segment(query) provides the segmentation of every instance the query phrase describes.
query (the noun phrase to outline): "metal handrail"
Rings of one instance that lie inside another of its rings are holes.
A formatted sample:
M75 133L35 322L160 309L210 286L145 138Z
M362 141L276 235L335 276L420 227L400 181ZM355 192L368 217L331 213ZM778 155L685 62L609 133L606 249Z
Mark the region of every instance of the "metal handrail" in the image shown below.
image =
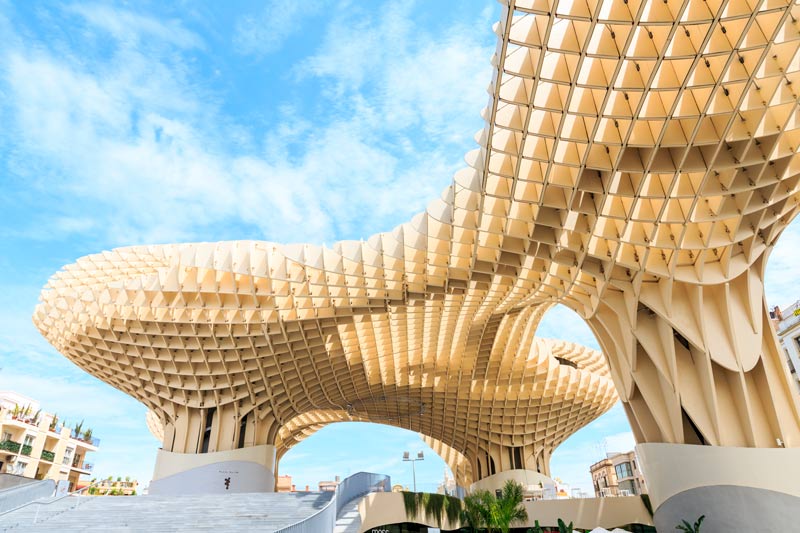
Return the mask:
M304 526L308 526L315 525L313 521L324 512L329 512L335 508L335 513L331 520L335 523L342 508L348 503L357 498L376 491L377 485L382 485L390 489L391 485L390 477L386 475L363 472L359 472L350 476L342 481L337 487L331 500L315 513L293 524L289 525L275 531L275 533L291 533L296 532L301 533L305 531ZM353 487L353 491L350 491L349 485L356 482L360 478L368 476L376 478L382 478L380 482L369 483L365 489Z
M325 512L330 510L332 506L336 501L336 493L321 509L309 516L304 518L297 522L289 525L275 531L275 533L289 533L294 530L301 528L304 524L308 522L312 522L316 517Z
M69 497L78 495L84 491L96 485L99 482L94 482L87 485L87 486L59 497L53 498L45 501L39 500L34 500L12 509L0 513L0 517L6 514L20 510L31 505L35 505L42 506L51 504ZM42 508L38 506L36 515L34 517L33 523L37 524L39 511ZM61 514L66 511L75 509L80 502L76 502L76 504L68 509L64 509ZM20 525L19 521L16 525ZM57 514L50 517L57 516Z

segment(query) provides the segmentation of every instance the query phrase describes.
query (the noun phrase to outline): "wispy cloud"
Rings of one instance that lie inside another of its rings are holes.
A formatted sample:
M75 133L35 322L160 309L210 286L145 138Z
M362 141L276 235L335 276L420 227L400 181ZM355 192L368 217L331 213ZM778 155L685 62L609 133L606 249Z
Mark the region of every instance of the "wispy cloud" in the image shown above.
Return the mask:
M800 220L795 220L787 227L779 238L767 262L765 277L765 288L767 303L771 306L778 306L784 308L800 299L800 291L798 291L798 264L800 260Z
M202 47L202 40L195 34L184 27L179 21L173 20L163 21L137 14L128 10L121 9L102 4L73 4L65 7L66 11L82 16L92 27L107 31L118 40L126 45L138 45L144 38L151 42L172 44L181 48Z
M288 37L300 30L306 18L320 12L329 2L322 1L316 2L299 2L291 0L270 0L263 6L259 12L242 15L237 21L233 41L234 45L241 54L263 56L275 52L281 48Z
M383 52L378 61L349 67L349 77L359 68L380 88L376 103L363 97L361 84L349 87L347 99L336 99L341 108L324 122L312 123L293 106L284 106L283 122L265 133L263 149L230 144L239 127L221 114L208 90L190 81L192 57L172 50L142 50L139 42L160 40L189 47L201 46L189 34L125 11L97 7L78 10L93 28L99 25L117 40L111 59L88 66L54 50L22 46L8 50L2 62L10 119L3 134L15 148L12 164L51 200L55 216L35 221L36 230L57 234L100 231L110 245L203 238L219 235L225 227L249 228L268 240L329 241L342 237L363 237L407 219L441 191L461 164L437 139L456 144L458 152L471 148L468 124L476 124L485 96L476 86L476 79L488 79L490 50L467 27L459 26L437 40L421 31L418 43L393 53ZM391 27L409 27L401 13L389 13ZM77 206L91 211L93 220L74 215ZM392 38L409 39L408 30L397 30ZM354 34L345 38L343 46L355 46ZM309 74L329 78L334 74L321 71ZM53 224L52 219L81 223ZM225 238L241 237L230 231ZM395 201L401 192L406 201Z
M606 452L626 452L632 450L635 445L635 440L621 404L617 403L610 411L572 435L552 453L551 468L552 475L571 485L572 488L578 488L588 493L593 494L592 482L589 470L590 465L604 457Z
M319 49L304 51L310 59L283 79L306 94L269 103L281 110L265 129L253 128L245 115L231 115L225 104L225 88L203 59L214 47L183 21L104 4L74 5L38 11L50 22L66 14L69 38L36 35L23 16L9 21L15 7L0 0L0 121L0 169L8 173L2 203L14 211L0 231L1 238L15 242L10 261L0 257L0 268L26 269L24 281L7 276L1 286L3 297L0 361L1 385L38 398L44 407L70 417L83 416L103 441L97 473L149 478L157 445L144 427L144 406L81 372L47 346L29 322L33 304L51 265L101 248L138 243L239 238L318 242L363 237L405 221L439 194L460 166L463 153L473 147L472 131L480 126L494 38L485 12L472 22L461 17L439 32L415 25L412 10L392 4L373 15L357 5L319 30ZM354 461L352 452L335 461L311 462L300 453L286 457L287 468L294 464L312 483L352 468L389 471L405 484L412 482L410 468L401 462L403 447L426 450L426 459L416 472L439 480L445 464L408 432L372 440L373 453ZM258 42L259 35L252 34L250 53L264 56L304 29L300 4L286 3L282 8L283 23L265 10L267 25L280 22L279 31ZM344 40L339 74L328 51L338 33ZM394 50L381 44L380 29L368 27L373 19L390 32ZM358 27L369 29L370 55L359 44ZM132 473L112 470L120 464L130 465ZM369 56L367 61L346 62L360 55Z

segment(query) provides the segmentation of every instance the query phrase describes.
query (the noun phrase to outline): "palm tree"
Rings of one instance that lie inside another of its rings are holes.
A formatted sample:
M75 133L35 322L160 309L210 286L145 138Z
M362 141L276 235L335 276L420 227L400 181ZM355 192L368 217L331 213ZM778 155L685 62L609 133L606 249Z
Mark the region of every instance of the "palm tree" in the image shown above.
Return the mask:
M493 525L498 528L503 533L508 533L512 523L525 521L529 518L527 512L522 504L523 498L523 489L522 485L512 480L507 480L503 487L499 498L497 498L493 506Z
M490 511L492 502L495 498L489 491L483 490L476 490L464 498L461 516L461 523L470 528L473 533L475 533L480 529L486 527L490 527Z

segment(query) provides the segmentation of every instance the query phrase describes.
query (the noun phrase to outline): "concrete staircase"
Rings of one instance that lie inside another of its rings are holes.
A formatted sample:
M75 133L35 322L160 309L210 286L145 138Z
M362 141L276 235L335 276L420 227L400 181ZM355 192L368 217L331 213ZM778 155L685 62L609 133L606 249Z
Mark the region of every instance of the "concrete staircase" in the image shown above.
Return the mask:
M248 531L268 533L297 522L321 509L333 496L332 492L322 493L263 493L216 495L108 497L73 496L47 500L48 504L33 504L0 516L0 531L51 532L103 531L114 532L231 531Z
M361 525L361 517L358 509L358 505L363 498L356 498L342 507L337 518L334 533L360 533Z

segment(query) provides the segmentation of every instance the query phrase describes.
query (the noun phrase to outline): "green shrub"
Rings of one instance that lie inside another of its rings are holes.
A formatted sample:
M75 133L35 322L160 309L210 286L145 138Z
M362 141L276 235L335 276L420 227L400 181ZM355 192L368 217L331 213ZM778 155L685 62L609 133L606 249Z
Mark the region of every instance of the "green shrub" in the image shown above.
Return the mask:
M424 513L426 520L434 520L438 527L442 527L443 519L446 516L451 525L461 516L462 510L461 500L455 497L447 496L441 494L417 493L403 491L404 505L407 517L411 520L415 520L421 511Z
M571 522L567 526L562 519L558 519L558 523L559 533L573 533L573 522Z

